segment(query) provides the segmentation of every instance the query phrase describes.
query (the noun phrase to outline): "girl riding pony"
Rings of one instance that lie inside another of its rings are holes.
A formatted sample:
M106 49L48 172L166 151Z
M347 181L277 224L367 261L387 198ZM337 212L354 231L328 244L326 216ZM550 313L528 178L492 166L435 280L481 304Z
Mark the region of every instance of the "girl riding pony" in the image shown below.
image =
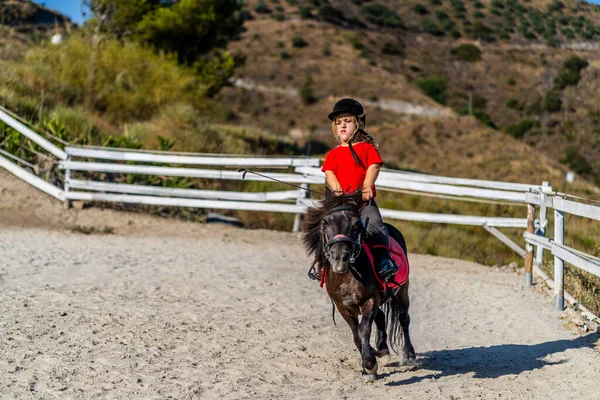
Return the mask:
M326 182L335 194L350 193L360 189L365 204L361 212L362 222L369 221L366 227L367 243L371 245L382 245L386 247L373 250L375 258L379 260L377 267L379 276L386 281L393 277L398 269L389 253L389 242L388 233L375 200L376 194L375 182L383 162L377 148L373 137L364 131L366 124L366 116L364 108L357 100L345 98L337 102L328 117L332 122L332 132L340 144L327 153L322 169L326 176ZM317 265L316 276L320 275L321 267Z

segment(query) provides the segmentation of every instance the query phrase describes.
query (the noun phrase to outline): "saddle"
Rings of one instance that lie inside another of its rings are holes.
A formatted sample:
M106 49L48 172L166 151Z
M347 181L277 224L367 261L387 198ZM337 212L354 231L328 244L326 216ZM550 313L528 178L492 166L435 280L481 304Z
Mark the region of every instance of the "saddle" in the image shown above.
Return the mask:
M398 270L392 279L390 279L387 283L380 279L377 273L375 265L377 261L373 255L372 249L383 247L382 245L367 245L363 240L362 245L362 250L367 256L374 274L381 286L380 291L383 293L390 289L393 290L403 285L408 281L409 275L409 264L405 252L395 239L391 236L389 236L389 240L390 246L389 251L391 256L398 267ZM314 274L314 263L308 274L311 279L319 279L320 283L320 287L324 287L326 276L326 269L323 269L320 278Z

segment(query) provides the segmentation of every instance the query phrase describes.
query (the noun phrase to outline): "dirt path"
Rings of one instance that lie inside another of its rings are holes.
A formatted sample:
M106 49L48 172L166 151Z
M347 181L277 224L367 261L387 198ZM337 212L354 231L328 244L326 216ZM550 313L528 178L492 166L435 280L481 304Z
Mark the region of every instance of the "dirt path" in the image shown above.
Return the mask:
M43 399L63 398L156 399L170 398L259 399L363 399L368 397L398 399L600 399L600 355L595 347L596 334L581 336L554 312L549 298L522 287L522 277L511 271L498 270L463 261L411 254L412 336L418 358L418 367L404 368L396 356L391 367L380 368L381 380L365 385L360 377L360 359L345 323L332 325L326 293L306 277L307 260L297 234L200 225L97 210L72 210L65 218L61 206L27 191L29 197L13 204L8 193L20 184L0 178L0 342L0 399ZM116 235L86 235L66 230L57 215L72 222L114 227ZM17 223L17 215L27 216L27 206L35 217ZM44 230L30 226L42 223Z
M360 100L366 107L373 108L377 107L383 110L390 111L398 114L415 115L430 117L446 117L455 116L451 110L441 107L430 107L399 100L387 99L383 99L376 101L364 100ZM234 87L271 93L275 93L286 96L295 97L299 97L299 90L292 87L288 87L284 88L257 83L248 79L237 78L233 82Z

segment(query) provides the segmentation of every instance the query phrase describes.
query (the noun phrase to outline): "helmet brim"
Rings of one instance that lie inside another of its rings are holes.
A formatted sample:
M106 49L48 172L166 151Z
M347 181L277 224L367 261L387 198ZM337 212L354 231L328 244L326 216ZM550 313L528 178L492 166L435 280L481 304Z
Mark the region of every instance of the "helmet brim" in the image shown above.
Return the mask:
M353 115L358 118L361 116L357 115L356 116L355 110L345 109L338 109L328 115L328 120L329 118L332 122L336 116L340 114L344 114L344 113Z

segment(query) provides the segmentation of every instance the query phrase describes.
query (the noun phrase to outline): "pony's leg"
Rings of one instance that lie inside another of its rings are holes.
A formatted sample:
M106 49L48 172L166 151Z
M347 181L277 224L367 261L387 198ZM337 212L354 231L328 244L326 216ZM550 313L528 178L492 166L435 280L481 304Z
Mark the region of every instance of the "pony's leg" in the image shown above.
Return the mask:
M377 329L378 333L377 342L376 346L377 346L376 356L383 359L381 364L385 365L389 362L391 358L390 353L387 342L387 335L385 321L385 314L379 307L377 313L375 317L375 322Z
M408 293L409 283L408 281L401 289L397 296L403 308L403 310L400 315L400 321L403 332L403 343L404 341L403 351L404 359L405 363L413 363L416 358L414 349L410 339L409 329L410 323L409 308L410 302Z
M362 347L361 342L358 331L359 325L357 317L353 316L347 309L338 307L338 310L340 314L348 324L351 329L353 336L354 342L359 352L362 352Z
M370 341L372 325L379 309L375 304L375 299L369 299L362 308L362 319L358 328L358 332L362 346L361 353L363 364L363 377L368 380L375 380L377 377L377 373L378 365L374 349L370 346Z

